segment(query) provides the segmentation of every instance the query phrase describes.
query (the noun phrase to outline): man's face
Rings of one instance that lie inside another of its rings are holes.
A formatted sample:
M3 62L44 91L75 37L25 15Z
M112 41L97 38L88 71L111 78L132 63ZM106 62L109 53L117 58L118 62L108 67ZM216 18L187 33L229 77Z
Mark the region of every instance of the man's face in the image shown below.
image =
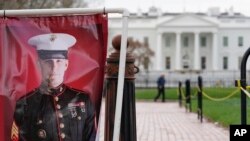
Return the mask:
M43 83L44 83L49 87L50 87L54 88L58 86L62 83L63 83L64 74L68 66L68 60L66 59L43 59L45 60L39 59L39 61L41 68L42 77Z

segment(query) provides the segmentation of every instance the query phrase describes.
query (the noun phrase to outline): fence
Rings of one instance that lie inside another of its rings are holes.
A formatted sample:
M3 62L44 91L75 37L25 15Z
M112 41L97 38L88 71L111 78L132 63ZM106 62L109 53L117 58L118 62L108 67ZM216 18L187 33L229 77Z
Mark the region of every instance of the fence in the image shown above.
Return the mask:
M160 74L165 74L166 76L167 84L166 82L166 87L177 87L179 82L180 81L184 83L186 79L190 79L191 85L197 85L197 77L200 76L203 78L203 86L206 87L234 87L234 84L235 80L240 79L240 70L236 70L238 71L189 71L148 71L150 72L143 71L139 72L141 73L136 74L135 86L138 88L147 88L156 87L156 81ZM248 76L250 76L250 71L247 71Z

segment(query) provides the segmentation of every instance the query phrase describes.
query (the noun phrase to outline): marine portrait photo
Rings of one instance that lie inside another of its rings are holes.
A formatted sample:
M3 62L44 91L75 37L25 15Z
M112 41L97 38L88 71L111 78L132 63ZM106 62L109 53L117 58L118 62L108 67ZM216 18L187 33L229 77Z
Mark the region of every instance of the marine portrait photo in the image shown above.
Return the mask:
M4 66L2 73L6 73L6 95L9 96L12 108L9 118L13 120L8 128L11 141L59 141L63 140L68 141L94 141L96 136L97 131L104 77L104 67L106 59L107 20L102 14L96 15L72 16L67 16L15 18L6 18L6 28L4 36L1 40L8 46L4 48L3 58L7 59L8 65Z

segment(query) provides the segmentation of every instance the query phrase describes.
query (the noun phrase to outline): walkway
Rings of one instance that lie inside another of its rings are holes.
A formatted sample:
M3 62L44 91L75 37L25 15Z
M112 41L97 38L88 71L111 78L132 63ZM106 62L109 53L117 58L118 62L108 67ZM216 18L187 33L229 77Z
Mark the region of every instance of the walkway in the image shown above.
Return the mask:
M197 118L197 114L188 112L187 113L184 107L180 108L177 102L156 103L150 102L136 102L137 134L137 141L229 141L229 130L220 127L204 119L202 124ZM103 129L101 129L101 134L100 141L103 141Z

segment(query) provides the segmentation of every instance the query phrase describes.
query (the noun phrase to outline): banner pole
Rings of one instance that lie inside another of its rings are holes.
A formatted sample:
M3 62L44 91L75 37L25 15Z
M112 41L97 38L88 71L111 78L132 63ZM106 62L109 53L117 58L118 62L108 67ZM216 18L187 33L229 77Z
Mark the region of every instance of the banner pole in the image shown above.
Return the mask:
M94 8L96 9L90 8L61 8L59 9L31 9L13 10L0 10L0 16L2 16L3 18L4 15L9 17L24 16L53 16L64 15L81 14L89 14L106 13L118 13L123 14L125 10L126 12L127 10L123 8Z
M121 46L120 56L119 67L118 81L117 94L116 105L115 114L114 131L113 137L113 141L118 141L119 139L120 131L121 119L122 105L123 97L124 79L126 55L127 41L127 34L128 22L129 12L126 10L125 9L123 13L122 24L123 28L122 29Z

